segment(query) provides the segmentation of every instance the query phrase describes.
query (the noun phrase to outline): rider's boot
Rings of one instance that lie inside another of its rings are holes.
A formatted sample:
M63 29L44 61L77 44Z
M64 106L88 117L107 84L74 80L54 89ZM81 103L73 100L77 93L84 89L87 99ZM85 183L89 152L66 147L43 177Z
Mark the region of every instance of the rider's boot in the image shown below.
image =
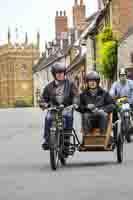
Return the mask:
M117 124L114 128L113 126L114 139L114 143L117 144Z
M49 145L47 141L45 141L42 145L42 149L45 150L49 150Z
M113 145L114 144L114 140L113 136L110 136L109 140L108 145Z

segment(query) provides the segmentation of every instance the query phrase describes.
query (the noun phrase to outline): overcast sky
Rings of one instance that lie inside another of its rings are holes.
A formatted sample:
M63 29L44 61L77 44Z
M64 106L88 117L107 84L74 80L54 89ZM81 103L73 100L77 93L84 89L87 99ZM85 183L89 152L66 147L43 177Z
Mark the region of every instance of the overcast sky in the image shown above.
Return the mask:
M10 26L12 37L13 42L15 38L22 41L24 38L24 33L27 31L29 38L30 41L35 41L36 32L40 30L41 42L42 44L46 41L53 39L54 39L54 19L56 12L56 10L66 10L69 17L69 22L71 26L72 21L71 17L72 7L74 3L74 0L0 0L0 44L4 42L7 38L7 30ZM97 10L97 0L83 0L86 5L86 12L87 16L88 16ZM18 32L16 35L16 26L18 28Z

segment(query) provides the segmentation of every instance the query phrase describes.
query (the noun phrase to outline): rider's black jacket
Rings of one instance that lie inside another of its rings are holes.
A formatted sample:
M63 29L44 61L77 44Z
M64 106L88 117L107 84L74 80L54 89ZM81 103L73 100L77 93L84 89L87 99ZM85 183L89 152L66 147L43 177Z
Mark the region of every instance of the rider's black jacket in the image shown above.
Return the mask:
M74 83L71 81L67 79L65 79L64 82L64 100L63 104L66 106L72 105L73 101L76 96L78 96L78 90ZM45 101L44 102L48 103L52 103L53 105L57 105L56 98L56 88L59 86L57 86L55 81L50 82L45 88L44 88L41 99Z
M102 109L106 112L109 113L114 111L112 110L114 110L116 106L114 101L109 93L109 92L106 91L100 87L98 87L97 92L95 95L91 95L93 94L88 90L90 89L86 90L80 94L80 105L78 111L82 113L86 112L86 108L88 104L95 104L96 107L100 109Z

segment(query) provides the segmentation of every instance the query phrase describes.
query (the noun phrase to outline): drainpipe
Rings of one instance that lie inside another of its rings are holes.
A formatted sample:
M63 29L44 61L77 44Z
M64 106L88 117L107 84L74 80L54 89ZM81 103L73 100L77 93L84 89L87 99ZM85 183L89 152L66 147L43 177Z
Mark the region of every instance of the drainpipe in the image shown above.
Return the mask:
M93 70L96 71L96 44L95 35L92 39L93 45L93 58L94 62L93 66Z
M89 36L91 40L91 44L92 48L91 46L93 52L92 53L92 58L94 62L93 65L93 69L91 69L95 71L96 69L96 46L95 33L94 35L92 34Z

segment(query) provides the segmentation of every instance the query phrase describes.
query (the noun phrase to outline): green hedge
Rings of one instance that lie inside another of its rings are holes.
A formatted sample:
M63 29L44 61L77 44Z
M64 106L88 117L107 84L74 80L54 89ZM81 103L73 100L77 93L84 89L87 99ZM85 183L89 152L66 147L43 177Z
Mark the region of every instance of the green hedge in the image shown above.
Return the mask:
M32 107L33 105L33 97L28 97L21 99L17 99L14 106L17 107Z
M116 69L117 65L117 44L118 44L117 40L113 37L112 30L112 29L108 26L103 29L103 30L98 36L97 34L97 39L100 43L99 54L99 58L97 60L97 70L102 74L103 74L105 78L112 80L115 74Z

